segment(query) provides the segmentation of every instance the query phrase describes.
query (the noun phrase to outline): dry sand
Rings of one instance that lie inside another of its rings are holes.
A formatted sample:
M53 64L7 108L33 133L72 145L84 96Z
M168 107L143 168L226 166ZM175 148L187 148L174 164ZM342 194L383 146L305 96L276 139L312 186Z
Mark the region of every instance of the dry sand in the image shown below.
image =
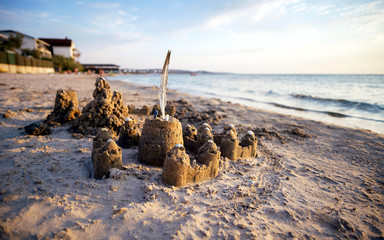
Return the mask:
M123 150L123 164L128 170L112 172L113 178L98 180L90 178L90 166L92 146L92 138L74 139L67 130L69 125L53 128L53 134L48 136L31 136L26 134L23 127L33 122L45 119L53 108L56 91L61 88L76 90L81 109L91 100L96 76L34 75L0 74L0 113L7 113L5 118L0 118L0 239L172 239L285 239L289 238L308 239L337 239L341 238L384 239L384 136L371 132L340 127L255 109L214 99L207 99L169 91L168 100L186 100L199 111L215 109L220 114L228 116L212 129L219 133L226 124L235 124L239 132L255 130L258 140L259 154L256 158L234 161L225 159L221 161L219 175L212 180L177 188L164 185L161 179L162 168L143 165L137 161L137 148ZM112 89L122 92L125 104L138 106L157 104L157 92L155 88L145 87L117 81L110 81ZM133 116L143 123L145 117Z

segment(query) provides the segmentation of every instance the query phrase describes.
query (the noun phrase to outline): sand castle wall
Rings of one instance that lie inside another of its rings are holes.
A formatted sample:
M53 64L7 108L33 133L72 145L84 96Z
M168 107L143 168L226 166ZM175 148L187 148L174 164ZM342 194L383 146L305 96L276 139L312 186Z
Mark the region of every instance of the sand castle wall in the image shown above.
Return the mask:
M162 179L165 184L176 186L182 186L188 183L198 182L213 178L217 176L219 168L220 152L217 148L216 144L212 141L209 141L200 148L196 161L191 162L188 154L186 154L185 149L182 145L176 145L173 149L169 151L165 160L163 168Z
M169 116L169 120L164 120L157 118L148 117L145 121L142 132L139 145L138 158L139 161L145 163L158 166L163 166L164 160L168 151L172 149L176 144L183 144L183 140L181 123L175 118Z

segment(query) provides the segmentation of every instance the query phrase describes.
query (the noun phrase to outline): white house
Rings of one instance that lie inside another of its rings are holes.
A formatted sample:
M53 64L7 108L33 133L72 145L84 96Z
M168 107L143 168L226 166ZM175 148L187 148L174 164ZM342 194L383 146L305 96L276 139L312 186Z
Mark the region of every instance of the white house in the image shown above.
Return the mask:
M51 52L49 49L49 44L43 40L37 39L31 36L15 31L11 30L2 30L4 31L0 31L0 34L7 36L8 38L12 35L15 36L19 35L23 36L22 44L21 45L20 49L16 49L14 50L20 54L21 54L21 50L24 49L29 49L33 50L35 49L40 51L42 55L42 57L51 58L52 56Z
M75 44L72 40L67 38L63 39L45 38L40 38L41 41L47 42L50 46L50 48L52 55L61 55L65 57L69 57L75 59L80 56L80 52L75 48Z

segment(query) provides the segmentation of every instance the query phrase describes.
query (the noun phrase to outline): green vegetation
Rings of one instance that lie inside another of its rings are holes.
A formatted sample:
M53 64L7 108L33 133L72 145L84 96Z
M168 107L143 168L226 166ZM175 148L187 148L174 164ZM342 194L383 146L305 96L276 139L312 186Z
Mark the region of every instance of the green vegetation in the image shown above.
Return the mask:
M9 39L3 40L2 48L3 46L4 50L7 50L14 51L14 50L19 48L21 47L24 36L20 34L16 34L15 37L12 33L8 38Z
M42 54L41 53L41 52L36 49L23 49L20 51L22 51L21 55L24 56L31 56L37 59L40 59Z
M82 71L83 70L83 66L78 62L71 58L67 58L59 55L57 56L53 56L53 65L56 71L60 72L69 70L74 71L76 70L74 69L78 69L78 71Z

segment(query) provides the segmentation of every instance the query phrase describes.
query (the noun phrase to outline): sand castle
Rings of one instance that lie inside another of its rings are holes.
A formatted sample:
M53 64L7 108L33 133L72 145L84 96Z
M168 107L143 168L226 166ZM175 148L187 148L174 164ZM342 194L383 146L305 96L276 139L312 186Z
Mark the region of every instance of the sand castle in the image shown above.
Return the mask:
M45 122L46 122L50 125L55 125L55 123L59 123L61 124L69 122L80 116L81 114L80 110L78 106L78 101L76 92L73 90L67 90L59 89L56 94L55 101L54 109L53 110L48 116Z
M181 123L174 117L170 117L167 119L148 117L145 121L142 132L139 145L138 158L139 161L145 163L158 166L163 166L164 160L168 151L172 149L176 144L183 144L183 140Z
M136 126L135 127L135 123L134 119L130 118L126 118L124 123L120 128L119 133L119 137L117 143L120 147L125 148L129 148L140 145L139 144L140 138L141 137L141 133L140 129Z
M96 134L99 128L105 127L111 129L115 135L118 135L120 127L125 123L125 118L128 117L128 109L125 105L122 100L122 95L116 91L112 92L108 83L104 78L98 77L95 84L96 87L93 93L94 100L87 104L82 111L82 115L74 120L72 128L75 131L83 133Z
M232 160L236 160L240 158L244 158L255 157L257 153L257 140L254 133L252 131L248 131L243 137L241 141L237 140L238 135L234 125L230 124L226 126L223 130L221 134L212 134L212 127L208 123L204 123L200 125L198 129L191 125L186 125L183 130L183 136L185 148L193 153L197 153L201 146L210 140L214 140L214 142L220 146L221 155L228 158Z
M211 139L200 148L196 159L191 163L190 159L188 154L186 154L185 149L182 145L178 144L173 147L168 153L164 162L162 177L163 182L166 184L176 186L182 186L188 183L198 182L213 178L217 176L219 168L220 152L215 144Z
M257 140L254 133L252 131L248 131L243 137L240 142L237 138L237 132L234 126L231 124L225 127L221 135L215 138L216 141L220 141L220 148L223 157L226 157L232 160L236 160L240 158L244 158L255 157L257 153Z
M105 128L102 128L94 139L93 141L92 160L93 171L95 179L101 179L104 177L109 177L109 169L114 168L122 169L122 153L121 148L117 145L113 139L113 131Z

